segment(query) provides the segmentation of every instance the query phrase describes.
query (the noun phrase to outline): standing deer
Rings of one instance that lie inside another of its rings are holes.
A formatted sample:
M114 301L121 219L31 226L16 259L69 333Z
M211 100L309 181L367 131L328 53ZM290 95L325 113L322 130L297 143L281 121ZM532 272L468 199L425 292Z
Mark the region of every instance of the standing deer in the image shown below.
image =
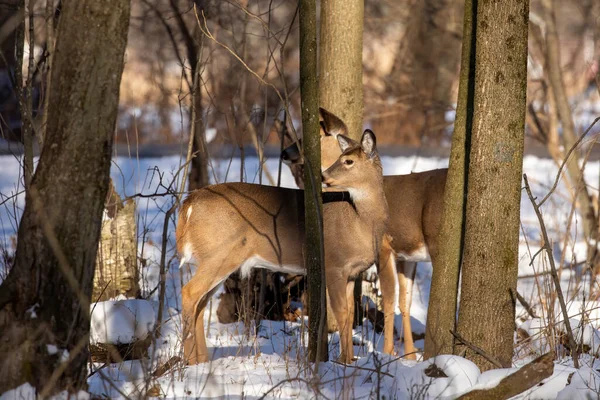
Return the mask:
M303 261L304 221L304 191L243 183L227 183L207 187L194 192L183 202L176 231L177 247L182 257L181 264L193 259L199 264L195 275L182 289L182 305L184 354L187 362L192 364L209 361L204 330L204 309L210 297L230 274L238 270L246 276L253 267L267 268L274 271L301 274L306 273ZM323 205L326 283L330 300L340 331L341 351L340 362L349 363L353 360L352 323L354 312L353 296L354 278L359 274L377 262L389 210L383 192L382 167L377 151L375 135L370 130L365 131L359 144L345 136L347 126L337 118L331 128L337 132L337 142L341 153L333 164L321 174L328 191L348 191L352 202L331 202Z
M406 358L415 359L416 355L410 319L410 309L412 302L412 292L417 262L431 261L431 254L435 258L437 246L437 239L443 207L443 198L447 174L447 169L439 169L424 172L383 177L384 192L389 206L388 228L382 244L378 266L384 313L384 353L394 354L394 314L399 306L402 319ZM321 157L322 169L326 169L335 162L340 153L336 137L343 132L337 129L340 121L336 116L320 108L321 130ZM281 154L283 160L290 168L298 186L303 189L303 159L297 142L292 139L283 123L276 128L283 142L288 145Z

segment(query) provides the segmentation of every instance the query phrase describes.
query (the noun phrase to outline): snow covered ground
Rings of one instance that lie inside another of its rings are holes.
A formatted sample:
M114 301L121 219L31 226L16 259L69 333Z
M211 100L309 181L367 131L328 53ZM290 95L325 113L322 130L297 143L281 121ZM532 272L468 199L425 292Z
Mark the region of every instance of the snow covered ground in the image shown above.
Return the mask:
M179 269L177 260L170 257L175 251L174 226L171 222L167 260L171 260L167 282L166 311L161 329L162 336L150 346L148 360L105 365L97 364L90 369L89 392L100 397L135 398L145 396L167 398L199 397L204 398L292 398L375 398L379 396L402 399L455 397L473 388L491 387L516 369L495 370L482 373L471 362L455 356L440 356L434 361L416 362L382 354L383 339L368 322L355 331L355 352L360 358L355 365L345 366L330 362L319 365L318 380L314 380L305 361L306 321L290 322L263 321L259 327L252 327L257 334L246 337L243 323L219 324L216 316L217 300L216 296L205 319L209 327L209 348L213 353L213 361L207 364L189 367L177 366L159 378L152 378L152 370L181 352L180 288L189 277L188 268ZM572 201L561 182L557 191L543 207L547 227L553 240L554 258L562 266L561 285L566 294L573 326L592 351L581 360L584 366L577 372L560 344L554 375L518 398L542 399L550 398L579 399L590 395L596 398L600 392L600 364L596 358L600 350L600 327L598 302L589 299L589 285L582 273L581 261L585 261L586 248L581 240L581 220L576 211L571 219ZM152 198L137 198L140 257L146 260L142 273L143 304L136 302L99 303L95 309L93 338L112 338L119 342L124 335L142 337L152 329L158 308L158 267L164 213L172 204L172 196L159 196ZM521 216L522 222L518 291L534 308L538 318L530 319L521 304L517 305L517 325L525 336L515 336L515 354L513 367L518 368L552 348L555 338L547 327L562 320L555 305L555 315L547 315L554 290L548 272L549 266L543 255L530 262L540 246L540 229L529 200L523 191ZM120 195L165 193L182 161L177 157L145 159L116 157L110 172ZM0 249L12 249L18 219L24 205L18 158L3 155L0 159ZM421 263L418 268L411 312L414 330L423 333L427 310L431 264ZM543 197L554 182L557 168L553 161L527 156L523 163L535 196ZM384 172L388 175L446 167L446 159L406 157L383 157ZM219 182L240 180L241 164L239 159L213 161L211 168L213 179ZM586 179L593 193L597 194L600 162L588 162L586 169ZM257 160L249 157L243 164L244 180L258 183ZM424 374L431 362L443 369L448 377L432 379ZM330 338L330 359L335 359L339 353L339 337L334 333ZM284 165L281 172L282 186L294 187L293 178ZM266 167L277 180L278 160L267 160ZM30 388L20 387L21 393L6 393L2 399L27 393ZM398 353L403 354L402 343L396 343ZM0 281L7 272L0 270ZM572 239L565 240L567 229ZM422 339L415 344L423 348Z

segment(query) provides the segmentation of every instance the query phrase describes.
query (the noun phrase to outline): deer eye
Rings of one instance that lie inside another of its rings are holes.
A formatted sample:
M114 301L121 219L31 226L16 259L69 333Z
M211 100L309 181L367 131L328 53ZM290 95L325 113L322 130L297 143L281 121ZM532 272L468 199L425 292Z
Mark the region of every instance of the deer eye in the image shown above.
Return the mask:
M348 159L344 160L343 164L349 166L351 165L355 162L354 161L350 159Z

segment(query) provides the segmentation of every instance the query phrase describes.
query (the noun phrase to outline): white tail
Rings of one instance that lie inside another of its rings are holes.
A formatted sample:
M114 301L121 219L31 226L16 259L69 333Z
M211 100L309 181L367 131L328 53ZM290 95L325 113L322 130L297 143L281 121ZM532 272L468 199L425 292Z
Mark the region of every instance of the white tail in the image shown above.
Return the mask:
M388 228L382 244L378 271L384 311L384 352L390 354L394 352L394 313L398 306L402 315L406 358L414 360L416 350L413 339L410 318L410 309L412 301L412 291L417 262L430 260L437 250L437 239L443 207L443 198L447 173L447 168L423 172L383 177L384 192L389 204L389 213ZM328 128L328 125L337 123L337 118L325 110L321 110L321 154L322 168L326 168L333 163L340 153L336 138L336 130ZM290 168L298 186L302 189L303 160L298 149L298 143L294 143L286 136L285 127L281 126L281 136L287 146L282 153L282 158Z
M303 265L304 215L303 191L243 183L229 183L206 187L191 193L182 206L176 232L178 250L184 260L195 259L198 265L195 275L182 289L182 308L185 358L188 363L206 362L209 358L204 331L204 310L209 298L230 274L240 269L244 273L257 266L277 271L305 274ZM338 120L338 141L344 150L333 165L323 172L324 183L330 186L328 190L342 189L351 192L352 202L334 202L323 204L326 282L333 310L341 332L341 362L348 363L353 359L352 332L354 278L377 261L388 213L383 189L381 164L377 152L373 133L365 130L360 145L342 135L346 130L345 125Z

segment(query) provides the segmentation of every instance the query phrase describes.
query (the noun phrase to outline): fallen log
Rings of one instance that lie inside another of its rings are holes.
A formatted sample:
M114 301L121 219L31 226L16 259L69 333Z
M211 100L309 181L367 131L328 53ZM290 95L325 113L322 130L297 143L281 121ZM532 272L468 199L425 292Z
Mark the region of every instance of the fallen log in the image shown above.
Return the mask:
M543 380L551 376L554 370L554 352L549 352L539 357L521 368L517 371L501 380L499 384L493 388L476 390L467 393L459 397L460 400L499 400L508 399L521 393L540 383Z

